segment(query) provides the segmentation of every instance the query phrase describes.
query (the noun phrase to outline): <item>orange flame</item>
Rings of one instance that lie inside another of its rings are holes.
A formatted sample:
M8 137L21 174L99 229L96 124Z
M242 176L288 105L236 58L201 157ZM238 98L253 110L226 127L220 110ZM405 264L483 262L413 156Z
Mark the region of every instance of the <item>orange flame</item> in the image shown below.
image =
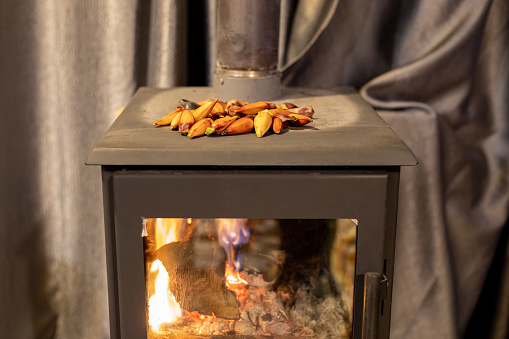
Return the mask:
M181 318L182 312L178 303L168 289L168 283L169 279L168 274L161 261L156 259L151 266L151 272L157 272L157 276L155 282L155 293L149 298L149 323L153 331L158 331L161 325L165 323L171 323Z
M149 297L148 321L153 331L157 332L163 324L172 323L179 319L183 315L180 306L171 292L168 288L169 276L164 266L160 260L156 260L152 263L150 271L155 275L155 291L153 295ZM182 223L182 219L163 219L159 218L155 220L155 248L157 249L166 244L180 240L180 232Z
M225 274L226 282L226 286L231 290L233 290L241 288L248 284L248 283L241 274L234 269L233 266L226 264Z
M180 232L182 223L182 219L164 218L157 218L155 224L155 248L157 249L166 244L177 241L181 241Z

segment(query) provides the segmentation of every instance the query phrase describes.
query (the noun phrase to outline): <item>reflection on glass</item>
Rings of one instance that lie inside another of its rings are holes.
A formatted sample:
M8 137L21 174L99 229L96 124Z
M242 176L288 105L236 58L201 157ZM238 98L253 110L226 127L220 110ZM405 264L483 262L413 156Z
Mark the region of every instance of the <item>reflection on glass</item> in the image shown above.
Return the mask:
M350 338L352 333L353 289L355 273L356 220L346 219L318 220L290 219L171 219L152 218L144 220L144 235L146 269L147 327L149 338L176 338L184 336L274 336L318 338Z

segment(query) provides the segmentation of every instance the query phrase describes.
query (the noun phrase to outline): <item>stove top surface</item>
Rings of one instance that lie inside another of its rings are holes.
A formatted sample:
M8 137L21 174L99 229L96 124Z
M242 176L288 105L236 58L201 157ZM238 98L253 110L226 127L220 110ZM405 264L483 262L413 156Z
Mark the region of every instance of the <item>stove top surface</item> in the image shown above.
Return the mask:
M216 97L214 89L210 87L180 87L165 89L142 87L135 94L122 113L114 122L88 157L87 164L92 165L148 166L152 165L177 166L398 166L415 165L417 161L411 151L374 110L353 88L345 87L334 90L325 90L302 88L282 88L282 96L275 103L291 102L299 106L312 105L315 112L311 123L301 127L293 127L285 129L279 134L268 133L260 139L254 133L225 136L206 136L190 139L167 127L153 127L154 122L174 110L178 101L183 98L195 101ZM223 101L235 98L218 98Z

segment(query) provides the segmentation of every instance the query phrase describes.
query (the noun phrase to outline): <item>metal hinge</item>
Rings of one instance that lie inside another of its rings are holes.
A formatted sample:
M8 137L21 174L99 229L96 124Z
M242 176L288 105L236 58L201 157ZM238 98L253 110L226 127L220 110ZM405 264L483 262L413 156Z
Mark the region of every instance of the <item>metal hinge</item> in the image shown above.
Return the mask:
M382 275L379 286L380 294L380 300L384 300L387 299L387 295L389 286L389 282L386 276L384 275Z

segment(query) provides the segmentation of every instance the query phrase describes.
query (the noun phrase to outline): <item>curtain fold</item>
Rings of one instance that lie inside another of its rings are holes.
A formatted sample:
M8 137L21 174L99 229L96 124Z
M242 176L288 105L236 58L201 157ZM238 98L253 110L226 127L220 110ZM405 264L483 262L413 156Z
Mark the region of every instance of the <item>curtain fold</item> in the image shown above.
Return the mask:
M181 0L152 0L149 24L149 33L148 77L146 85L153 87L168 87L190 85L203 86L212 84L212 76L215 66L215 42L216 20L215 1L205 0L196 0L192 2Z
M186 45L187 37L187 30L186 26L187 14L187 5L186 1L180 0L151 0L151 6L149 32L149 45L147 85L153 87L172 87L186 82L186 74L178 70L187 67L186 59L187 55Z
M471 315L482 314L486 307L508 308L509 253L505 242L509 203L509 101L509 4L503 0L380 1L362 0L323 1L311 11L306 1L283 0L283 34L283 85L326 88L348 85L357 88L415 153L420 165L402 169L401 177L391 332L391 338L470 338L474 329L490 338L503 338L509 333L507 313L494 313L492 321L482 322ZM100 169L84 165L87 156L138 86L162 87L211 84L215 62L215 1L152 0L104 1L10 0L0 2L0 104L1 110L0 137L0 251L0 338L109 338L109 328ZM500 291L482 292L483 286L494 279ZM494 260L505 274L487 274Z

